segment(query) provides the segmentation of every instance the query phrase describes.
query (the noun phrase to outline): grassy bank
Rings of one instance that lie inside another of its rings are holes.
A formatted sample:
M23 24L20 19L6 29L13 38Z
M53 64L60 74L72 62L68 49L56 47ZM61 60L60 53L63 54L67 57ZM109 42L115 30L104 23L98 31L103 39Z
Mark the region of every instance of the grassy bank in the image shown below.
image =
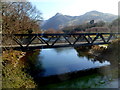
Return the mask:
M3 66L2 70L3 68L2 77L2 88L35 88L36 85L33 79L30 75L25 72L26 66L25 61L21 61L23 60L21 58L27 54L24 52L19 51L15 51L11 50L13 51L3 51L2 62L2 68Z

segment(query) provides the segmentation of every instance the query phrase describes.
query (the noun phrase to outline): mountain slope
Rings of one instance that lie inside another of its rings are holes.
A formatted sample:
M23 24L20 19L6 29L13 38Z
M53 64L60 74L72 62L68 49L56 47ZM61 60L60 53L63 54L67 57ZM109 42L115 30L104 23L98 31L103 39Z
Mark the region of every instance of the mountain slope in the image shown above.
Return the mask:
M90 20L101 21L101 20L106 22L110 22L116 19L118 17L116 15L108 14L109 13L104 13L96 11L91 11L84 14L85 15L77 16L73 16L63 15L59 13L58 13L54 16L47 20L42 27L42 29L47 29L52 28L58 30L56 29L60 29L66 26L70 26L77 25L90 21Z
M43 26L42 28L45 29L53 28L56 29L60 28L60 26L64 26L68 23L67 22L71 21L72 17L66 16L59 13L56 14L56 15L46 21L46 22Z

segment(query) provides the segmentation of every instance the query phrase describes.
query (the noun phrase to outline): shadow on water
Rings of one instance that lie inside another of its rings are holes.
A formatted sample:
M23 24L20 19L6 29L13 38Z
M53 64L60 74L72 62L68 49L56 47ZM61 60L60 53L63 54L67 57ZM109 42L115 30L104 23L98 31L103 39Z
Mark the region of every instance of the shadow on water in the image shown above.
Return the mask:
M41 74L45 72L45 70L42 68L42 63L40 61L37 60L40 59L40 57L38 56L40 54L40 50L30 51L29 52L26 52L26 55L21 59L22 62L24 62L25 66L27 66L24 68L25 70L24 71L33 77L34 80L37 81L37 75L38 75L38 73L41 73ZM42 58L42 57L41 58Z
M78 48L74 48L74 49L77 53L77 56L80 58L87 58L87 60L94 63L97 62L101 63L101 64L107 61L108 62L110 62L111 63L103 66L93 68L89 68L84 70L78 70L70 72L66 72L64 73L51 75L45 76L44 75L46 71L46 70L43 65L42 59L44 59L46 58L39 55L44 52L40 51L42 50L38 51L27 52L26 56L23 58L27 61L29 69L28 67L26 70L26 72L30 74L34 79L37 84L37 88L42 88L46 87L51 88L70 88L94 88L105 87L107 84L108 83L114 79L118 78L117 75L117 65L114 69L113 66L118 62L112 62L114 61L109 59L111 58L102 58L102 56L95 57L95 56L88 53L88 51L92 48L88 48L89 47L85 48L81 48L83 49ZM70 48L57 48L53 50L58 54L58 55L64 52L68 53ZM56 58L57 60L57 57L53 57ZM49 56L48 58L50 59ZM58 58L60 58L59 56ZM114 85L113 87L115 87Z

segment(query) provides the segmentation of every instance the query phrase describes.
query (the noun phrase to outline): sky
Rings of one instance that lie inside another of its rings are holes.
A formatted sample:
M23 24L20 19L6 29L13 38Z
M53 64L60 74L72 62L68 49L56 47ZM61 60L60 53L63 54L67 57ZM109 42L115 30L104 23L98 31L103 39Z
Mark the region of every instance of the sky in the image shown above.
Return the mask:
M64 15L77 16L85 14L87 12L95 10L98 11L105 13L109 13L113 14L118 15L118 3L120 0L28 0L35 6L36 6L37 9L40 10L40 11L42 14L43 19L46 20L50 18L56 14L56 13L60 13Z

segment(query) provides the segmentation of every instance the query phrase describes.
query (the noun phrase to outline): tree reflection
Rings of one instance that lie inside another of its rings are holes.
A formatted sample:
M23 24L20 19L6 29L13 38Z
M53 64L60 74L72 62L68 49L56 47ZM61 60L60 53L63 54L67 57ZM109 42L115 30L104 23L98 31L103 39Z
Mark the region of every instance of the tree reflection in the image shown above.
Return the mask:
M103 62L107 61L111 63L114 63L109 61L111 60L108 58L103 58L103 54L105 57L107 52L108 53L107 51L106 53L104 49L102 52L98 50L97 51L96 49L94 53L89 53L90 49L91 50L93 49L91 47L87 47L83 46L85 47L78 47L74 49L77 51L77 55L80 57L86 57L86 58L94 63L94 62L99 61L101 63L105 63ZM112 54L111 56L113 57ZM107 55L107 57L108 57L108 56ZM111 57L110 56L110 58L111 58Z
M105 62L103 61L105 60L99 60L95 59L95 56L89 53L89 52L91 48L92 47L87 47L83 46L85 47L78 47L74 49L77 51L77 55L80 57L86 57L86 58L94 63L94 62L99 61L101 63Z

